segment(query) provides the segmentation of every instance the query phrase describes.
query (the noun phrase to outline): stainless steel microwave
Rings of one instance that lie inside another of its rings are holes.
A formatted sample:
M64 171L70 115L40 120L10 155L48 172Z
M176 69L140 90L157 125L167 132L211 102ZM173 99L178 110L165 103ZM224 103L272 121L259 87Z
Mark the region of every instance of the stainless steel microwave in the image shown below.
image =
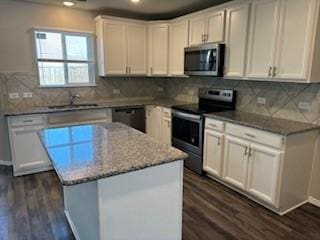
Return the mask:
M185 56L184 73L187 75L210 76L215 76L222 77L223 75L224 62L225 46L224 44L204 44L202 45L185 48L184 52Z

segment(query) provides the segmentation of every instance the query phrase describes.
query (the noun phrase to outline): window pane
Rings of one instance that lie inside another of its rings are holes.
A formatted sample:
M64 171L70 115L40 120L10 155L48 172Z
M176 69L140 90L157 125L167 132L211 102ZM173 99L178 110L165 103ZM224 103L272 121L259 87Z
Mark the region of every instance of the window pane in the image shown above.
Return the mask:
M87 37L83 36L80 36L66 35L65 39L66 41L67 59L70 60L81 60L85 61L88 60L87 43Z
M36 41L37 55L38 58L47 59L63 59L62 42L60 33L48 32L44 32L36 31L35 34Z
M85 63L68 63L68 75L69 83L73 84L74 83L79 83L81 84L90 82L89 73L89 64Z
M38 62L39 71L40 85L61 85L65 84L64 65L63 63L55 62Z

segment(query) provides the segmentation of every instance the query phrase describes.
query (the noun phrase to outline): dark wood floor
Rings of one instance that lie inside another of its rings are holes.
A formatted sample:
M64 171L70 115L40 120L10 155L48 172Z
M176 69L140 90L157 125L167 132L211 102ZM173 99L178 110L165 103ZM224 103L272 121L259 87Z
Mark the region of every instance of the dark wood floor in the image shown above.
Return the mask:
M199 240L252 239L257 240L261 239L310 240L320 240L320 209L308 204L282 217L276 215L244 197L205 177L199 177L186 169L184 183L183 240ZM54 239L65 240L74 239L63 212L62 190L54 171L16 178L12 177L12 169L7 167L0 167L0 239L7 240L23 239L38 240L49 240Z

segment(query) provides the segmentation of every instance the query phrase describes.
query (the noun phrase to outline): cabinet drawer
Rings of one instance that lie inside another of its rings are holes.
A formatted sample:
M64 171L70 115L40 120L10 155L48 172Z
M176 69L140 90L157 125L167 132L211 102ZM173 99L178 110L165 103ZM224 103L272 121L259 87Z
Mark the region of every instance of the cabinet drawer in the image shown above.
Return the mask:
M163 117L170 118L171 118L171 109L163 107L162 112L163 113Z
M224 132L224 124L225 126L224 122L218 120L207 118L205 120L205 128L208 129L206 128L222 132L223 130Z
M12 127L22 126L35 125L41 125L45 123L44 117L41 115L28 115L26 116L18 116L10 117L10 122Z
M227 134L243 138L248 140L277 148L282 148L283 142L283 136L271 133L264 131L251 128L238 125L234 124L226 123L226 132Z

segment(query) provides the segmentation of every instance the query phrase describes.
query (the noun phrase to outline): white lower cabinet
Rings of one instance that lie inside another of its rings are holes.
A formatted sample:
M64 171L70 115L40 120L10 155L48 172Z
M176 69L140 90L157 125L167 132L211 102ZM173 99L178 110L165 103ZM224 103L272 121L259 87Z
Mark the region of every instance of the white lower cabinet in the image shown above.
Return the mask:
M95 123L104 123L111 122L111 109L103 110L89 110L55 113L41 115L39 114L20 116L13 116L8 118L8 125L13 166L14 176L17 176L35 173L45 171L52 169L51 163L39 139L38 132L39 131L47 127L60 127L72 125L77 125Z
M281 157L282 157L282 152L278 150L267 147L257 144L251 144L250 148L249 157L248 173L247 186L247 191L259 198L274 205L276 204L278 187Z
M242 189L246 188L247 171L248 163L248 156L249 142L244 140L227 135L225 141L225 151L224 164L223 179L228 182Z
M223 151L222 153L223 147L223 139L224 134L210 129L206 129L204 132L204 150L203 157L204 165L203 167L205 171L213 175L217 176L221 176L222 161Z
M318 131L311 131L294 134L286 136L272 133L265 131L226 122L218 120L206 119L204 135L203 169L211 177L252 199L275 212L282 215L296 208L308 201L309 196L308 192L316 141L319 135Z
M163 107L157 106L147 106L146 109L146 133L150 136L165 144L170 145L171 145L171 109Z

